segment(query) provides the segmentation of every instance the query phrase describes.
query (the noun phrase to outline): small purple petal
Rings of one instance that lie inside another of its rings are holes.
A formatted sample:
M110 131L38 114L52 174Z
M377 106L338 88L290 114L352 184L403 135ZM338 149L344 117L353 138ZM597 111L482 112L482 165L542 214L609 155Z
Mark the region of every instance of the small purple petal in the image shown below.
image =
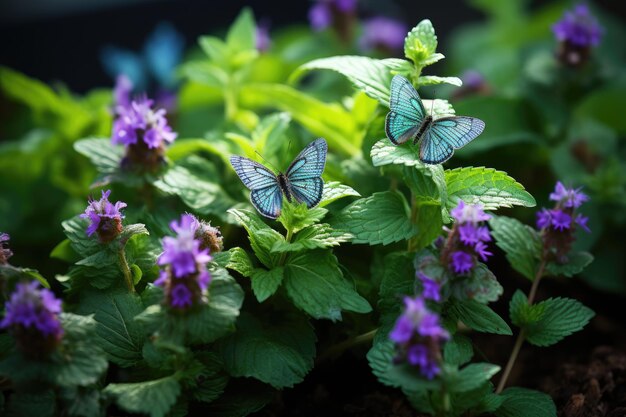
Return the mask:
M463 274L467 273L474 267L474 263L473 259L471 255L463 251L454 251L451 256L451 261L453 269L457 274Z

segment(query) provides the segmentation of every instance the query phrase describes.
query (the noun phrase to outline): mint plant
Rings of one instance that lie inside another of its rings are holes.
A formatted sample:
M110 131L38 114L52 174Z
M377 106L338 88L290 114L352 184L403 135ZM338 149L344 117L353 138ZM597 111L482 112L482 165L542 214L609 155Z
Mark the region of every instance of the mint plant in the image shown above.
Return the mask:
M64 190L68 201L48 220L63 233L48 250L57 263L39 271L10 264L24 256L13 244L26 222L19 218L10 234L0 233L0 287L3 304L0 339L1 410L9 415L94 416L124 413L158 417L202 413L219 416L243 416L259 411L308 377L312 369L352 349L369 370L381 384L397 389L417 412L437 416L557 416L556 405L547 393L509 385L518 354L526 343L548 347L588 325L595 313L580 302L557 294L542 300L537 287L545 278L580 275L593 259L582 244L596 227L595 218L583 211L595 202L586 192L559 181L549 197L555 207L538 210L535 228L509 215L526 218L537 201L521 183L500 169L481 166L482 151L494 146L493 130L516 136L475 108L486 121L484 133L452 157L450 166L423 163L412 141L397 146L385 136L385 118L389 111L392 78L399 74L425 97L429 86L461 87L460 77L432 75L431 65L444 59L431 21L423 20L403 36L403 59L352 55L320 56L296 54L288 39L269 39L245 8L222 37L200 36L197 49L179 67L179 109L167 112L146 95L132 95L130 83L121 76L112 93L75 98L1 67L0 84L12 97L51 117L44 122L52 144L36 153L41 174ZM329 145L324 170L314 184L323 184L320 201L284 198L272 216L259 212L229 161L234 155L281 168L318 136ZM318 2L310 18L319 29L332 26L347 44L358 21L354 2ZM435 119L456 114L476 115L466 101L423 99L424 107ZM509 362L485 356L476 341L515 335ZM585 12L582 8L554 28L561 42L581 46L570 35ZM503 254L510 264L505 273L517 273L530 281L529 288L510 288L495 260ZM45 162L57 151L70 155L65 163L77 169L73 179ZM507 319L502 317L495 302L512 292ZM13 167L10 154L0 148L0 168ZM595 45L598 35L595 24L584 47ZM12 85L20 83L32 90L28 95ZM393 48L391 43L377 49L378 56ZM535 156L520 152L519 160L534 160ZM18 143L27 151L33 138ZM379 47L380 39L371 38L369 47ZM344 77L352 84L337 89ZM19 153L22 163L29 153Z

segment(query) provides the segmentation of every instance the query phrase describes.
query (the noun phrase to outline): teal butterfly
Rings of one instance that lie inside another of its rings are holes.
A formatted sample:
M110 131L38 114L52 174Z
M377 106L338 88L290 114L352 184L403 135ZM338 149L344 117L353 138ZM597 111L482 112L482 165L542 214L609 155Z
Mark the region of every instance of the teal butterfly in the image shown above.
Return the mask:
M309 209L315 206L321 201L323 189L323 183L321 176L325 166L327 151L327 144L324 139L319 138L308 145L303 149L290 165L285 174L281 173L277 175L261 164L245 157L233 156L230 159L231 164L244 185L251 190L250 199L253 205L263 216L274 219L280 215L282 207L282 197L285 196L290 203L293 199L300 203L305 203Z
M402 144L412 138L415 145L421 138L419 153L419 160L427 164L439 164L448 160L453 154L455 149L459 149L481 134L486 124L478 118L463 116L445 117L436 119L426 113L424 106L417 92L411 83L404 76L396 75L391 81L390 111L387 115L385 123L386 136L396 145Z

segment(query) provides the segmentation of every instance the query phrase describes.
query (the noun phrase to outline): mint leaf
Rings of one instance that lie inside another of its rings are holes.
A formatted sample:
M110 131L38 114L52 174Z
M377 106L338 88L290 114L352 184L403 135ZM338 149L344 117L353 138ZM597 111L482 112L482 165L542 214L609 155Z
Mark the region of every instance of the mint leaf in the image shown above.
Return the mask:
M251 50L256 50L256 25L252 11L248 8L244 8L237 17L229 29L225 40L227 46L231 52Z
M526 296L519 288L514 294L509 304L509 313L512 323L518 327L522 328L530 324L535 323L540 320L544 312L544 307L538 304L530 306Z
M453 301L448 305L449 313L469 327L477 331L481 332L497 334L512 335L512 331L505 321L496 313L492 309L485 305L473 300L465 301Z
M533 309L541 309L542 313L540 319L525 326L527 340L532 344L538 346L548 346L553 345L567 336L582 329L591 319L595 314L593 311L576 300L564 298L551 298L533 306Z
M538 391L516 387L512 387L504 390L499 396L503 399L502 403L493 413L498 417L557 417L556 408L554 403L550 396L544 393Z
M487 363L473 363L466 366L446 382L448 387L453 392L466 392L478 388L490 379L494 375L501 370L499 366Z
M278 264L281 255L276 253L271 253L271 249L277 242L281 242L285 240L283 236L265 224L254 211L239 209L231 209L227 211L245 228L248 233L251 246L257 257L266 267L271 268Z
M404 53L407 58L413 61L416 67L421 68L436 62L445 56L436 53L437 43L437 36L430 20L424 19L407 34L404 43Z
M139 296L124 291L118 290L111 292L106 292L90 290L81 294L78 312L84 315L93 313L96 324L96 332L99 339L98 344L107 354L109 360L122 367L129 367L141 360L142 356L141 352L144 341L144 332L141 325L133 318L143 311L143 306Z
M473 356L473 348L470 339L460 334L455 334L452 339L445 343L443 351L444 359L445 362L454 366L461 366L470 361Z
M113 174L119 170L120 162L124 155L124 148L121 146L112 146L110 138L90 138L80 140L74 143L73 148L79 153L87 157L100 174Z
M156 380L134 383L128 383L110 384L102 391L115 399L116 404L126 411L149 414L152 417L161 417L165 416L174 404L180 394L181 388L175 376L169 376Z
M580 273L593 261L594 257L589 253L580 251L578 252L570 252L567 256L567 262L564 264L559 264L555 262L549 262L546 267L547 275L571 277Z
M456 280L451 283L451 294L460 300L474 300L480 303L485 304L498 300L503 292L503 288L493 273L482 263L478 263L472 271L470 276L460 280Z
M325 182L323 190L322 197L318 207L323 207L339 199L350 196L360 197L361 196L357 191L346 185L344 185L337 181Z
M334 230L329 224L315 224L304 229L297 233L293 242L277 241L273 246L271 251L283 253L286 252L297 252L308 249L320 249L338 246L342 243L350 241L353 236L349 233L338 230Z
M313 361L315 354L315 335L311 326L306 319L298 318L283 317L279 323L269 325L250 315L243 315L237 323L237 332L219 343L218 348L226 369L231 375L238 377L252 377L269 384L276 388L291 387L295 384L301 382L313 366Z
M370 155L374 166L382 166L392 164L401 165L405 165L410 167L415 166L422 168L427 167L419 159L419 146L415 146L411 143L407 143L397 146L392 144L387 137L376 142L371 149Z
M303 229L320 221L326 214L328 210L318 207L309 209L305 203L288 202L284 201L281 213L277 220L284 226L286 230L290 230L294 233L296 233Z
M316 250L290 255L284 269L285 273L284 284L288 294L296 306L316 319L325 318L335 321L341 319L341 311L346 310L361 313L371 312L371 308L367 300L360 296L349 282L344 279L335 256L329 250Z
M254 379L246 378L239 378L237 379L231 379L224 394L210 404L206 409L206 414L212 417L241 417L259 411L275 397L275 390L268 385L260 382Z
M451 77L429 76L419 76L418 79L417 84L420 86L436 85L445 83L459 87L462 86L462 80L457 77ZM439 55L441 54L436 54Z
M525 190L523 186L505 173L491 168L479 167L466 167L445 171L445 177L448 193L447 207L451 209L457 206L460 199L470 204L482 204L485 210L494 210L500 207L510 207L517 205L528 207L534 207L536 203L535 199Z
M402 310L402 297L406 295L412 296L415 291L415 269L413 265L414 254L410 253L392 252L384 257L382 275L380 285L378 307L380 314L381 327L376 334L376 339L382 338L386 338L388 332L392 327Z
M258 301L262 302L274 294L282 282L284 275L284 271L283 267L276 267L268 271L260 268L254 269L251 275L252 289Z
M383 244L383 245L408 239L415 235L418 231L416 226L411 223L409 216L409 208L403 195L397 192L388 191L375 193L369 197L360 199L343 209L333 220L330 224L336 229L343 230L355 236L352 242L357 243L366 243L370 245Z
M252 274L254 267L246 251L239 247L234 247L225 252L221 252L213 255L216 261L221 260L221 258L227 258L223 265L218 262L220 266L239 272L242 275L249 278Z
M336 56L332 57L317 59L300 66L291 76L289 81L293 82L305 73L311 70L320 69L325 69L335 71L347 77L354 85L358 89L385 106L389 107L389 99L391 79L395 73L408 73L411 69L410 62L399 59L389 59L381 60L360 56Z
M537 231L528 226L524 225L516 219L502 216L495 216L488 221L492 229L492 234L496 240L496 245L503 250L506 254L507 259L513 268L532 281L535 277L538 267L542 245L540 237Z

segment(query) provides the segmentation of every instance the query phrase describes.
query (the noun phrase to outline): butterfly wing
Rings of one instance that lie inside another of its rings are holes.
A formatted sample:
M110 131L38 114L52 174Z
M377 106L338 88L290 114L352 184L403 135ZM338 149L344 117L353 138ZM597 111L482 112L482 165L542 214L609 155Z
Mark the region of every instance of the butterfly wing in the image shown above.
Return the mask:
M385 129L387 137L396 145L406 142L416 134L426 114L422 101L412 84L405 78L399 75L395 75L391 82L390 101L390 112L387 114L385 122Z
M313 207L320 202L323 190L323 182L321 178L325 165L328 147L325 139L319 138L305 147L295 159L289 167L285 175L294 198L299 202L305 202L309 208Z
M274 219L279 216L282 206L282 195L276 175L264 166L250 159L239 156L232 156L230 159L231 164L244 185L251 190L250 199L255 208L264 216Z
M485 124L482 120L476 118L463 116L441 118L433 121L429 129L424 134L420 146L420 160L425 163L430 164L439 164L444 162L452 156L454 149L458 149L464 146L483 132Z

